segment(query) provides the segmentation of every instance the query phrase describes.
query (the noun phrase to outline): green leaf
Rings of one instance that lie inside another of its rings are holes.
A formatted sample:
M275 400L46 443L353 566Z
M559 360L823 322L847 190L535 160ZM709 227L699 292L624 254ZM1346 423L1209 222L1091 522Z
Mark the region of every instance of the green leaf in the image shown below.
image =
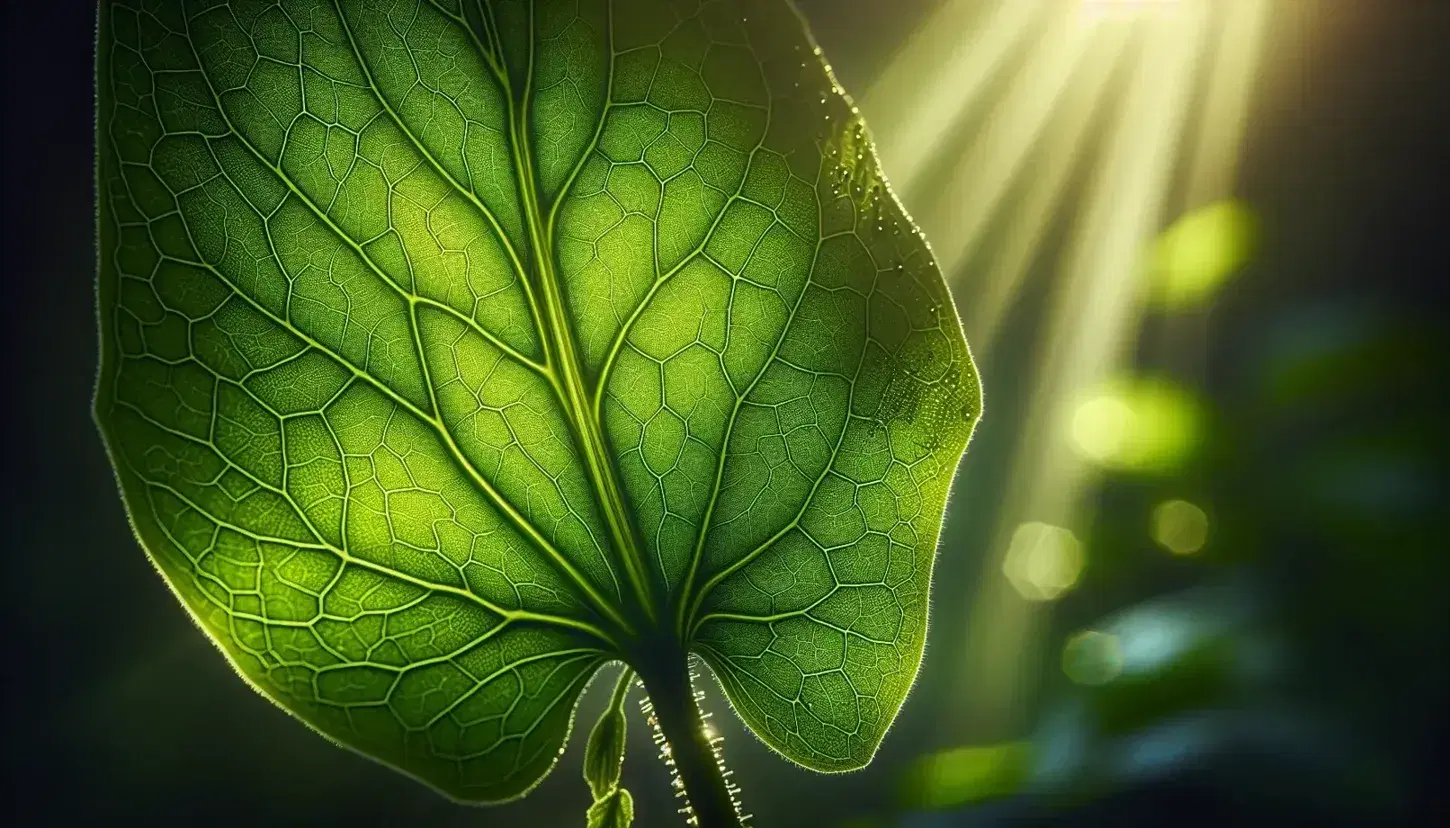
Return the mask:
M625 788L615 788L605 798L594 803L587 812L586 821L587 828L629 828L634 818L634 807L632 797Z
M633 672L627 668L621 674L617 682L608 707L601 715L590 733L585 750L583 774L595 800L601 799L619 785L626 744L627 722L622 706L633 678Z
M175 594L248 683L322 734L469 802L520 796L548 773L568 736L576 699L600 664L695 651L710 665L745 724L784 756L817 770L848 770L869 761L905 697L921 661L932 562L948 485L981 408L977 378L944 282L925 243L886 187L864 127L784 0L283 0L111 0L101 4L98 65L99 309L102 351L95 410L138 538Z

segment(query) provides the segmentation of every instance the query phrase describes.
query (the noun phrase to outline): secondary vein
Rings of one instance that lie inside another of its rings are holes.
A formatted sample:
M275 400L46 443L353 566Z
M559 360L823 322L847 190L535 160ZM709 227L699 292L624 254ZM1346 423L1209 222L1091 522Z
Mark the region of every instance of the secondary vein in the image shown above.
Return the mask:
M433 414L426 414L400 395L389 392L390 397L404 403L406 408L428 425L445 444L456 462L496 507L552 561L595 609L625 630L631 629L631 625L539 530L471 464L439 417L435 401ZM259 162L264 164L299 198L316 212L317 208L301 193L285 174L246 140L222 107L221 99L210 78L202 68L201 59L188 32L187 41L191 46L198 70L211 94L219 115L229 127L231 133ZM376 387L391 389L310 337L306 337L287 320L280 319L241 290L215 268L209 268L238 294L274 321L351 369L355 375L366 378ZM344 240L351 241L325 214L317 213ZM418 349L420 364L426 362L415 332L413 345ZM376 271L385 283L394 284L380 271ZM430 383L425 382L431 398L434 393Z
M530 307L536 333L540 339L541 345L544 337L536 300L527 276L527 272L514 247L511 240L494 214L469 187L465 187L441 164L418 138L389 102L384 94L354 37L351 25L348 21L339 0L333 0L343 30L364 76L382 108L429 164L433 170L450 184L455 191L475 206L499 239L519 280ZM508 94L505 87L503 94Z

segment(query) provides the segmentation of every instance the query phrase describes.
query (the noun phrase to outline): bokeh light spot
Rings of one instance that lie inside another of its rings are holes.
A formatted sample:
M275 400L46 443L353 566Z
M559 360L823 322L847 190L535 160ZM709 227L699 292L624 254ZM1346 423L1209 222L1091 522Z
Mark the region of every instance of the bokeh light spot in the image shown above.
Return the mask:
M1162 380L1134 379L1108 382L1091 393L1076 407L1070 423L1072 442L1084 458L1100 466L1118 471L1163 472L1177 470L1192 453L1200 440L1201 414L1197 400L1185 389Z
M1200 507L1183 500L1169 500L1158 505L1152 514L1152 536L1155 542L1175 555L1189 555L1200 551L1207 542L1209 527L1208 515Z
M1153 303L1168 310L1187 310L1202 307L1211 301L1227 281L1241 269L1251 256L1257 226L1254 214L1239 201L1223 201L1184 215L1160 235L1153 245L1149 271L1150 298Z
M1029 522L1019 526L1013 534L1003 564L1003 571L1013 586L1026 599L1036 601L1053 600L1072 588L1077 582L1084 565L1085 554L1081 543L1072 532L1064 528L1040 522Z
M1123 649L1118 636L1098 631L1089 630L1076 633L1067 640L1062 655L1062 669L1069 679L1078 684L1094 686L1106 684L1121 675L1124 663Z
M1133 411L1121 398L1111 395L1101 395L1082 403L1075 413L1072 426L1074 438L1078 446L1088 457L1101 462L1123 454L1128 444L1133 422Z

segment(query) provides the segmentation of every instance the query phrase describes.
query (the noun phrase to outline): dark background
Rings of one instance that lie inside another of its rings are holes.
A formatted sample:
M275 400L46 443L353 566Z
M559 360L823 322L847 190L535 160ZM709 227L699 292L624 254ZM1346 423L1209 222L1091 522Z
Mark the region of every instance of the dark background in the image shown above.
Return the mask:
M1194 587L1236 589L1254 597L1249 621L1220 644L1229 649L1272 640L1279 670L1270 684L1229 691L1196 661L1134 697L1050 687L1042 706L1114 721L1125 738L1158 721L1194 721L1209 736L1152 772L1129 771L1082 786L1010 795L954 811L917 814L896 780L917 754L954 746L940 718L949 709L953 626L936 622L919 685L876 763L855 777L817 777L786 764L745 735L711 695L727 726L727 756L761 825L887 824L946 825L1026 821L1069 824L1258 822L1411 824L1446 810L1449 547L1446 528L1447 326L1442 314L1450 266L1446 155L1450 148L1450 4L1437 0L1301 0L1316 7L1316 35L1260 78L1263 104L1252 110L1239 193L1262 217L1262 250L1208 319L1210 345L1201 390L1215 408L1210 449L1189 474L1212 497L1230 552L1206 571L1158 566L1089 581L1059 608L1054 640L1112 610ZM91 824L136 819L144 824L579 825L586 802L576 743L557 771L524 803L482 811L454 806L407 779L325 743L251 692L185 618L132 539L88 409L95 368L91 6L65 0L5 4L5 353L11 421L4 501L11 538L4 550L4 733L7 824ZM927 5L922 1L812 0L800 4L848 91L867 84ZM951 515L939 573L936 613L962 612L950 585L973 578L981 550L969 527L986 521L991 498L967 498ZM640 825L673 825L663 771L651 757L636 718L625 781L640 801ZM1011 404L992 408L969 457L985 457L964 486L989 486L994 443L1012 435ZM1126 513L1154 493L1131 481L1107 482L1099 497L1102 514ZM1011 386L1011 353L983 364L986 389ZM1090 544L1131 547L1105 519ZM1287 45L1294 33L1270 29L1268 53Z

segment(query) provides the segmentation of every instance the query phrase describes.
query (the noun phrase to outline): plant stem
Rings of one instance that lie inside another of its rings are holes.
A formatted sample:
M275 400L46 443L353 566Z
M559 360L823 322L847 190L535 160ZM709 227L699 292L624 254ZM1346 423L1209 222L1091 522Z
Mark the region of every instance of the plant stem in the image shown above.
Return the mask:
M738 828L742 826L735 801L698 705L691 681L687 658L682 654L676 658L657 660L665 663L656 669L639 664L639 672L649 695L654 723L670 749L667 754L695 817L692 825L700 828Z
M632 668L626 665L621 671L618 677L609 702L606 712L622 712L627 694L634 679L635 674Z

